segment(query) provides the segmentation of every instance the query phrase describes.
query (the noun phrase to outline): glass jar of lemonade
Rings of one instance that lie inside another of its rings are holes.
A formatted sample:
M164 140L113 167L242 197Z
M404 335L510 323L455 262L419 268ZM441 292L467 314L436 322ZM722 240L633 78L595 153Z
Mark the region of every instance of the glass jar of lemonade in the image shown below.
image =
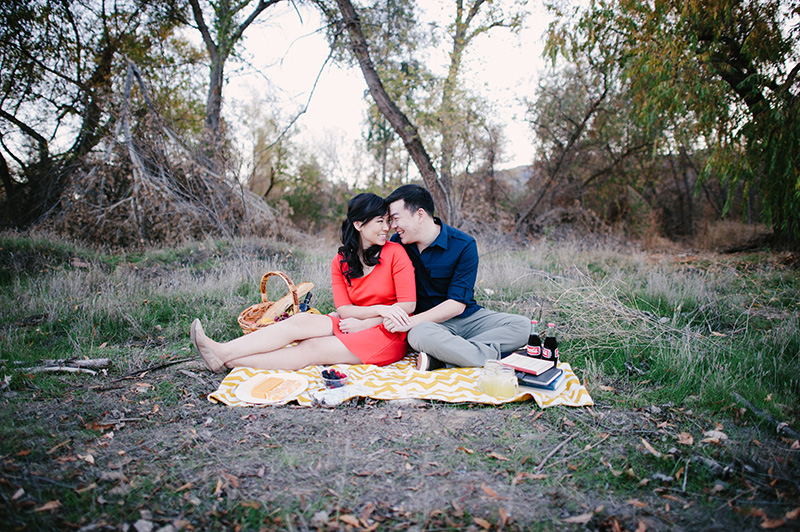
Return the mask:
M513 368L506 366L495 360L487 360L481 371L479 378L478 385L479 390L491 396L503 399L509 399L515 397L518 392L518 382L515 374Z

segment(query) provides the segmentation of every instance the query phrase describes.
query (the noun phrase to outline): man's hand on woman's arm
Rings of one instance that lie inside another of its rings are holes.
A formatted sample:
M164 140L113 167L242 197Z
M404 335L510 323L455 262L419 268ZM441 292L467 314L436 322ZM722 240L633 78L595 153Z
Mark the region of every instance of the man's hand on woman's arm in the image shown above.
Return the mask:
M401 327L409 324L409 313L413 311L417 302L399 302L392 305L378 305L362 307L352 305L348 305L337 308L337 312L341 319L339 325L341 331L347 333L352 333L367 329L383 323L389 323Z
M422 313L411 316L405 324L400 324L396 322L384 319L384 327L391 332L404 332L409 330L414 326L423 322L429 322L440 323L459 315L463 312L466 307L465 303L449 299Z

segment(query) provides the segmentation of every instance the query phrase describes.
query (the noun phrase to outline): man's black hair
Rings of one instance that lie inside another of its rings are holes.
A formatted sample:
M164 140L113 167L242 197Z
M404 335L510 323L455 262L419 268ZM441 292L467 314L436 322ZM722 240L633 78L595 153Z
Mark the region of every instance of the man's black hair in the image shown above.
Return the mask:
M386 198L387 205L399 200L403 200L405 204L405 208L411 212L414 212L421 208L427 212L433 218L435 208L432 196L428 190L421 186L416 184L407 184L399 187Z

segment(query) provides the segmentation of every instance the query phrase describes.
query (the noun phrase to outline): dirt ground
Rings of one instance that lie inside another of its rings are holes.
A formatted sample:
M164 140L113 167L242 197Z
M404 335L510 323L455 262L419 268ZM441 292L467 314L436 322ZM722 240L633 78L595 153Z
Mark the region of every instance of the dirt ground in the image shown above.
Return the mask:
M257 530L751 530L800 528L797 453L791 442L736 418L737 409L723 408L715 420L696 414L686 405L654 405L640 409L621 409L619 392L590 388L597 404L591 408L554 407L542 411L533 401L499 407L418 401L392 402L356 399L333 408L286 406L229 408L206 399L221 380L192 359L119 378L64 376L64 393L56 397L33 391L0 393L0 415L3 425L0 467L0 521L6 530Z

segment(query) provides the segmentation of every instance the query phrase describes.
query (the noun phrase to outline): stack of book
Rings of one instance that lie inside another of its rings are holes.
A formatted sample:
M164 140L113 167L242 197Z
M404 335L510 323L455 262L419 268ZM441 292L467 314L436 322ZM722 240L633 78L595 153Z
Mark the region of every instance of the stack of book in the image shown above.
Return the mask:
M554 361L535 358L526 355L521 352L515 352L499 360L501 364L514 368L518 381L521 386L526 386L543 390L556 390L564 380L563 370L556 367Z

